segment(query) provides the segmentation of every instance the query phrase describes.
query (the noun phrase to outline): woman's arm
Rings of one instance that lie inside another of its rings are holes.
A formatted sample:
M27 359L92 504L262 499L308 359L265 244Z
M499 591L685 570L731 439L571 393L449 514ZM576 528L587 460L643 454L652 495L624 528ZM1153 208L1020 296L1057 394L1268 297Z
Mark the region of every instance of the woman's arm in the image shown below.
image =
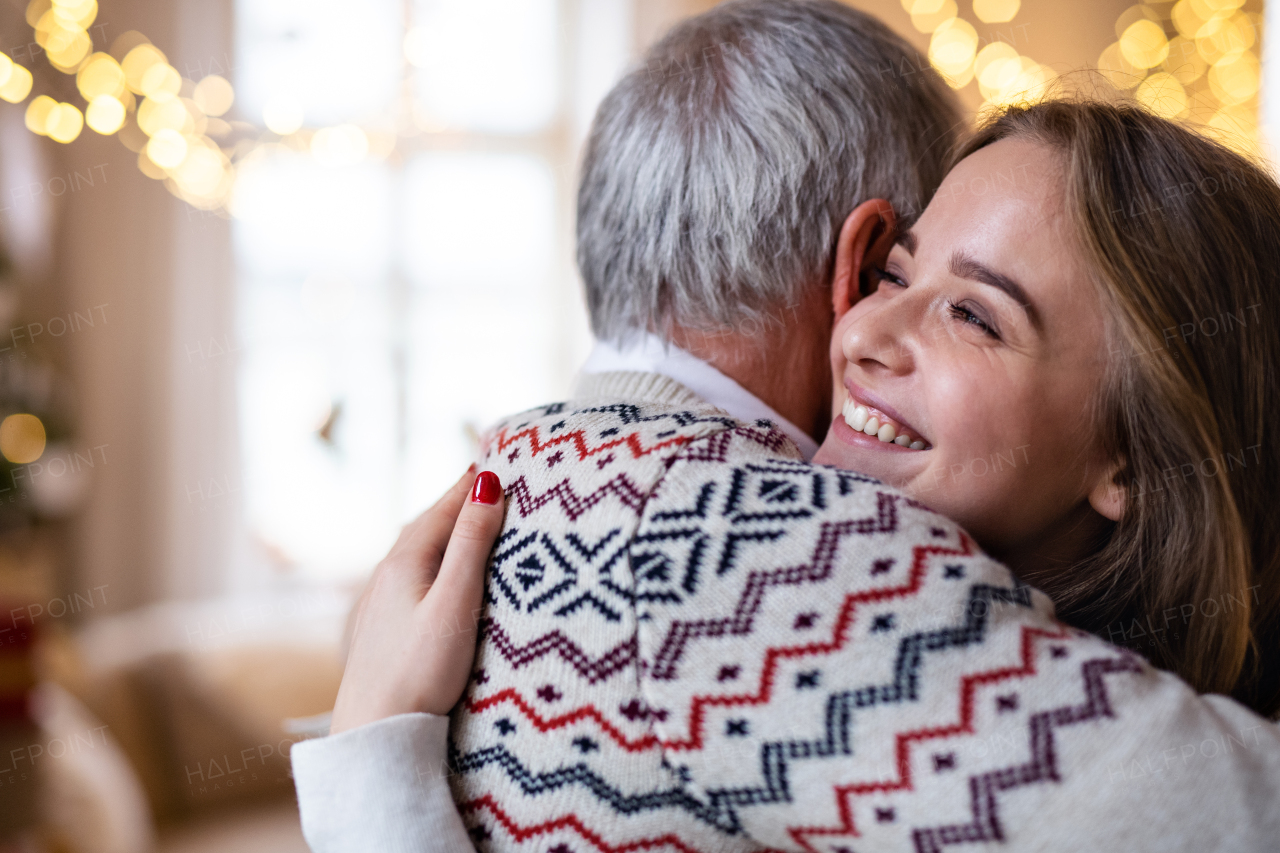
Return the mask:
M502 489L493 473L469 470L441 500L404 529L389 555L380 563L356 607L350 650L328 737L303 742L293 747L292 758L304 833L314 853L343 853L354 850L456 851L472 845L450 795L446 757L448 713L464 692L475 651L476 625L482 598L485 561L503 521Z

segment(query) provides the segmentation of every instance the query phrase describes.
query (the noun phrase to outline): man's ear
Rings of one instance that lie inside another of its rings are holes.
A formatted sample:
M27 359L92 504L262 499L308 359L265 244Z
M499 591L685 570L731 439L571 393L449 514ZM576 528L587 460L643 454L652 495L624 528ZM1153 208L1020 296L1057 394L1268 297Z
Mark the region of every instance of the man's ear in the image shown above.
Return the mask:
M861 298L860 285L862 276L871 265L883 263L896 237L896 218L888 201L874 198L861 204L853 210L843 224L838 240L832 282L833 309L837 320Z
M1093 509L1106 518L1117 523L1123 516L1127 501L1127 488L1118 482L1121 469L1119 465L1111 465L1105 472L1088 495L1089 502Z

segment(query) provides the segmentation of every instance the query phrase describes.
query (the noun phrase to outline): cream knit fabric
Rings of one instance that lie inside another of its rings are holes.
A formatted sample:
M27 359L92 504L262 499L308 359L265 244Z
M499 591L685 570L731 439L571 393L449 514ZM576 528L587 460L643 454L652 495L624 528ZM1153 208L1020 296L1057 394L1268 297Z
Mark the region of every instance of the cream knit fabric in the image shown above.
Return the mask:
M499 851L864 851L1019 850L1280 850L1280 736L1275 727L1222 697L1202 698L1132 654L1054 621L1050 602L982 553L955 524L869 477L804 463L791 441L765 423L740 424L669 379L643 373L592 376L578 399L511 418L486 437L483 465L498 473L507 491L507 520L490 562L484 631L472 684L452 720L449 759L453 792L479 850Z

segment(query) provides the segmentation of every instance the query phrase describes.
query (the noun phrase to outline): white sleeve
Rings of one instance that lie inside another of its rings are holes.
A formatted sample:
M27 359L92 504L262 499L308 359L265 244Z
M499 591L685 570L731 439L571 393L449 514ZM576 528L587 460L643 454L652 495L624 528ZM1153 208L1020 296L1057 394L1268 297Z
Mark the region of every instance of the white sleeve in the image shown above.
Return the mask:
M448 784L447 749L449 718L420 712L395 716L334 735L300 742L292 746L291 757L304 837L314 853L453 853L474 848L454 801Z

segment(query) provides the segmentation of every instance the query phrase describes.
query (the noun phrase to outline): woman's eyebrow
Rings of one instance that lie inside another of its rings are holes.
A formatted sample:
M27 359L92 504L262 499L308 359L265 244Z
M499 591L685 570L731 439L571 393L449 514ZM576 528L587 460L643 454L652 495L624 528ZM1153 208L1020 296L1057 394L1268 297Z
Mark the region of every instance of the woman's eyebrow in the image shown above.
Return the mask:
M1023 287L1014 279L990 269L962 251L957 251L949 258L949 270L955 276L980 282L1001 290L1020 305L1026 312L1033 325L1038 329L1042 328L1039 314Z
M898 234L895 239L895 245L901 245L909 254L914 257L918 244L918 240L913 231L908 230Z

